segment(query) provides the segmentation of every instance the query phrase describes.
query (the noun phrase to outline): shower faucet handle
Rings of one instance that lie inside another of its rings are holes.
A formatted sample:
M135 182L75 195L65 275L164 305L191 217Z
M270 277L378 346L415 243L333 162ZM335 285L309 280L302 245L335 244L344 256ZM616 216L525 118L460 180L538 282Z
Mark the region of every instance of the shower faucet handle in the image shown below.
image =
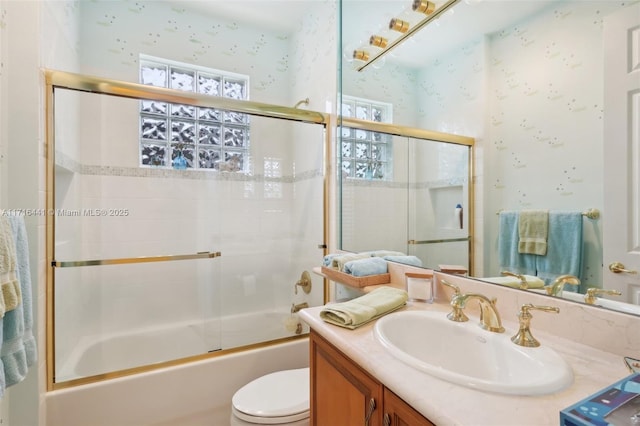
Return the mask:
M301 287L306 294L310 293L312 285L311 277L308 271L304 271L302 272L300 280L298 280L294 286L294 290L296 295L298 292L298 287Z

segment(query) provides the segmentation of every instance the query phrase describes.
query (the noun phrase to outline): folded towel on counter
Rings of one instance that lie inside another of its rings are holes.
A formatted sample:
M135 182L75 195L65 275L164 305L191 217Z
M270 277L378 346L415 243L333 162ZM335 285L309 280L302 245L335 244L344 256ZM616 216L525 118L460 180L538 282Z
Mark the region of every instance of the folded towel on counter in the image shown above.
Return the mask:
M499 213L498 261L499 270L507 270L511 272L521 274L536 275L536 255L528 254L522 254L518 252L518 243L519 239L518 226L518 212L512 211L504 211Z
M370 254L364 253L348 253L337 256L333 257L330 267L338 270L344 273L344 265L348 262L355 260L371 258Z
M531 254L543 256L547 254L547 241L549 222L549 215L548 210L524 210L519 213L518 226L519 239L518 248L518 252L522 254Z
M0 217L0 317L4 316L6 312L13 310L21 303L21 293L16 271L16 251L14 239L9 217Z
M367 323L383 315L396 310L404 306L409 296L406 291L391 287L380 287L367 294L345 302L335 303L326 305L320 313L320 316L325 322L350 329L354 329Z
M480 278L484 281L490 282L514 288L521 288L522 284L521 280L519 278L510 276L504 276L502 277L498 277ZM545 284L544 280L541 279L535 276L527 275L523 275L527 283L527 289L534 289L543 288Z
M393 255L391 256L384 256L383 259L389 261L408 265L421 267L423 264L421 260L417 257L412 255L408 255L398 256Z
M344 264L344 272L358 277L381 274L387 273L387 262L383 258L377 257L368 257L368 258L353 260Z

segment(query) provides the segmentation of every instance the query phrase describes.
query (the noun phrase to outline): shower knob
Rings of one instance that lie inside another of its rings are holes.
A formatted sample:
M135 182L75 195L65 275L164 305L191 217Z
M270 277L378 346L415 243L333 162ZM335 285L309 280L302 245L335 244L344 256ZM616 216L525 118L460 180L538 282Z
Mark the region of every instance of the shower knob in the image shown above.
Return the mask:
M310 293L312 285L311 277L308 271L304 271L301 275L301 277L299 281L297 281L294 287L295 288L295 292L297 295L298 286L302 288L305 293Z

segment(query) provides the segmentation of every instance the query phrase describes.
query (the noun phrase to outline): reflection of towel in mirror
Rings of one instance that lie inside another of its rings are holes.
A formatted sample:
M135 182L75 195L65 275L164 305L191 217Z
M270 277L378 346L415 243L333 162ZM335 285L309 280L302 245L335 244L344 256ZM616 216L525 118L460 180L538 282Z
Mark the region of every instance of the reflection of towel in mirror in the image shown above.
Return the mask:
M343 327L354 329L385 314L393 311L405 305L408 298L407 291L385 286L376 289L369 293L346 302L327 304L320 313L320 317L326 322Z
M521 288L522 284L521 280L517 277L505 276L497 277L482 278L483 281L486 281L515 288ZM544 287L545 284L543 280L535 276L529 275L523 275L527 283L527 289L535 289Z
M387 262L383 259L379 257L368 257L368 258L353 260L344 264L344 272L358 277L381 274L387 273Z
M421 260L417 257L412 255L405 255L403 256L385 256L384 259L391 262L400 263L408 265L421 267L423 264Z
M0 317L4 316L6 312L10 311L16 308L21 301L21 293L19 284L16 273L16 252L14 239L9 218L2 216L0 219Z
M547 241L549 214L547 210L524 210L520 212L518 220L518 231L519 235L518 252L522 254L532 254L544 256L547 250Z
M546 256L536 256L536 262L537 276L543 279L547 285L554 281L558 276L566 274L573 275L581 279L582 271L583 239L583 218L581 212L555 212L551 211L549 215L549 227L547 248L547 252ZM569 286L565 286L565 290L573 291L577 291L579 287Z
M519 239L518 224L518 213L514 211L504 211L499 213L498 257L499 269L508 271L519 274L536 275L536 255L519 253L518 248Z

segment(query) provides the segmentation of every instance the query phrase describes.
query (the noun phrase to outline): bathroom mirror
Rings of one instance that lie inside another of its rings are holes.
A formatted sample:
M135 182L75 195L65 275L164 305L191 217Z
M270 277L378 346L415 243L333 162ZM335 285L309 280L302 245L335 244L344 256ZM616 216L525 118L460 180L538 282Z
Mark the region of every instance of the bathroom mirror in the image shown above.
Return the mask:
M499 211L507 210L542 209L583 212L595 208L603 214L597 219L583 219L582 293L589 287L606 287L607 276L603 276L603 224L607 217L604 202L604 85L603 23L605 18L637 1L462 1L381 58L360 71L363 61L353 58L353 51L363 48L378 49L368 45L371 34L389 33L388 22L393 17L405 16L411 9L411 2L390 0L370 1L342 0L342 53L341 94L393 105L393 122L397 124L475 137L477 156L473 172L476 191L474 249L475 259L474 277L499 277L497 249Z

